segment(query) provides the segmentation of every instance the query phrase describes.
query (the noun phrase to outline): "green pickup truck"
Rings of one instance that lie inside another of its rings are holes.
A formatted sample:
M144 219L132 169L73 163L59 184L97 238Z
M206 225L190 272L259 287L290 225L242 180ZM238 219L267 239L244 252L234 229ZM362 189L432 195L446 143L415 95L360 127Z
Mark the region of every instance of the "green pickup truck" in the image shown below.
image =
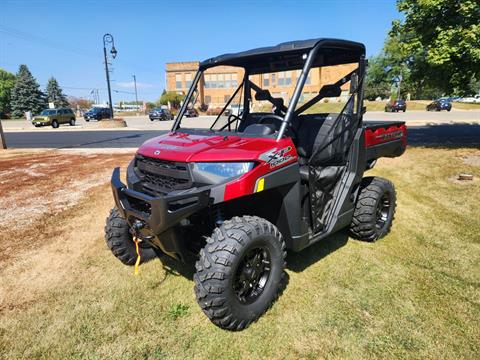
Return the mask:
M74 127L75 123L75 115L71 108L61 108L59 109L45 109L38 115L33 118L32 123L35 127L39 127L43 126L50 125L54 128L58 128L60 124L69 124Z

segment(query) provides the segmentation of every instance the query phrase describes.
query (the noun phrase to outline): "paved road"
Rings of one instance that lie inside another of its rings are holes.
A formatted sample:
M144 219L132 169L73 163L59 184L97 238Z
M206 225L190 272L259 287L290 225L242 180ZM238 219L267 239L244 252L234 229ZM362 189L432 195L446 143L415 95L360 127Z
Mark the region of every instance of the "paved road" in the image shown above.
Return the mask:
M6 132L6 139L9 148L137 148L145 141L153 137L158 136L166 132L165 130L120 130L98 131L79 131L38 131ZM409 126L409 145L415 145L448 146L459 146L478 147L480 150L480 124L473 125L457 124L450 125L415 126Z
M365 120L395 120L406 121L408 125L422 125L430 123L454 123L475 122L480 123L480 110L458 111L444 112L408 111L404 113L368 112L365 115ZM150 121L147 116L140 116L136 117L124 117L129 129L136 130L169 130L172 125L173 121ZM31 130L37 132L53 130L49 127L41 128L36 128L25 120L8 120L2 122L5 131ZM185 119L181 122L187 127L206 127L211 125L215 117L211 116L203 116L195 118ZM98 122L94 121L87 123L81 118L77 118L77 126L71 127L68 125L63 125L59 128L64 131L69 131L94 129Z

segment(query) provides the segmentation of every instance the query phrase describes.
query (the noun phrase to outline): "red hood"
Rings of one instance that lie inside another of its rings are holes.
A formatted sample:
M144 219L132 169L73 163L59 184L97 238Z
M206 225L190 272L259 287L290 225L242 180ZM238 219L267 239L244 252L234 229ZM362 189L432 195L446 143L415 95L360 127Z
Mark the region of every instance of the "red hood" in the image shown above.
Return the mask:
M275 139L257 138L242 138L238 136L200 135L194 135L177 132L175 133L169 133L146 141L138 150L138 154L165 160L184 162L235 161L255 160L263 153L274 148L282 147L284 140L276 143Z

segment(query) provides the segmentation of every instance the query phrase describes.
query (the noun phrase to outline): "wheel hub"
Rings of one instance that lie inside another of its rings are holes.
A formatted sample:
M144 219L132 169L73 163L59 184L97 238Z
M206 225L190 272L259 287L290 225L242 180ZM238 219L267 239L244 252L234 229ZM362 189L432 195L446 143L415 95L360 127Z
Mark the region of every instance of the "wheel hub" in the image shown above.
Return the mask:
M238 299L241 303L248 304L254 302L262 293L270 275L270 255L268 251L265 247L256 247L248 251L240 261L233 283L233 289L236 294Z
M387 222L390 209L390 199L389 195L386 193L384 194L383 194L380 200L377 205L376 214L376 226L378 229L382 229L386 224Z

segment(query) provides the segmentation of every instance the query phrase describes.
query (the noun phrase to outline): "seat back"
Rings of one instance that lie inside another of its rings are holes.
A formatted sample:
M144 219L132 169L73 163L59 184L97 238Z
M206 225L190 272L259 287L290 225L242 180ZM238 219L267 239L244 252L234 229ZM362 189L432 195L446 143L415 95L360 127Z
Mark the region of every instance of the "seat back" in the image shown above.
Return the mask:
M330 129L335 122L339 114L337 113L328 114L324 113L322 114L314 114L300 115L295 119L297 136L296 141L297 152L300 158L299 160L300 164L307 164L315 149L319 145L318 140L322 138L322 134L325 138L328 134Z

